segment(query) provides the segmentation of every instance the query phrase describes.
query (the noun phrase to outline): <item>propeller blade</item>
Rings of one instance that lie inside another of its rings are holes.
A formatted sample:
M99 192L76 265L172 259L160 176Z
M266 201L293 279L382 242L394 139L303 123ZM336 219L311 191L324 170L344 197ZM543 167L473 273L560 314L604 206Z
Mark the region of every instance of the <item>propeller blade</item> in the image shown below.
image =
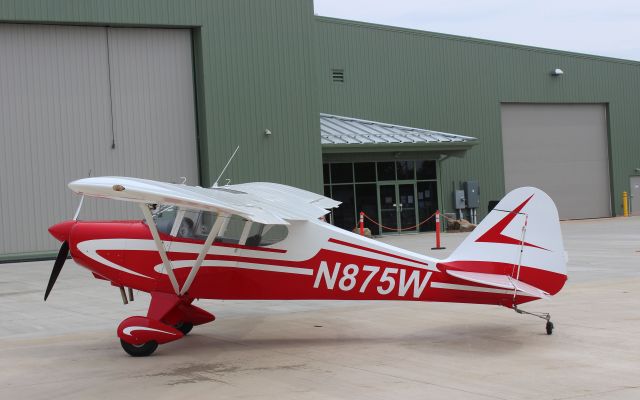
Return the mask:
M53 267L47 287L45 293L44 300L46 301L56 281L67 258L69 251L69 245L67 241L64 241L60 249Z

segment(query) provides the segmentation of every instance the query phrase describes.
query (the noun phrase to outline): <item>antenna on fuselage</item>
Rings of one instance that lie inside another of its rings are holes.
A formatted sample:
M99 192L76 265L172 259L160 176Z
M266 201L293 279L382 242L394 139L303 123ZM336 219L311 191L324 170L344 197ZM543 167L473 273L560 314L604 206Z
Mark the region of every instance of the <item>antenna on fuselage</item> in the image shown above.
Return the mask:
M218 187L218 183L221 178L229 165L233 159L239 149L240 146L238 145L228 161L220 174L212 186L212 188L217 187Z

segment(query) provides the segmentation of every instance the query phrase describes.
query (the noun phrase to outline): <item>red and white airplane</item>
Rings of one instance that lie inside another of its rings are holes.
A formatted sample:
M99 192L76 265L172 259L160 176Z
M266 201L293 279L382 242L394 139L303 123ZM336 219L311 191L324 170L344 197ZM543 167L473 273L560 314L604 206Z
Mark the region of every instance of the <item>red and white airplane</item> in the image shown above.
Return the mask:
M555 294L562 288L567 278L565 255L556 206L545 193L531 186L511 191L450 256L441 260L405 250L343 230L322 221L323 216L341 203L311 192L275 183L251 183L205 188L124 177L92 177L71 182L68 186L77 194L139 203L144 216L143 221L78 221L76 217L48 228L50 233L63 243L55 263L45 295L46 300L69 253L77 263L90 270L96 278L107 280L119 288L126 303L125 288L138 290L151 293L148 315L128 317L119 326L117 332L124 350L132 356L149 356L159 345L182 338L196 325L214 321L214 315L192 304L197 299L293 300L297 299L434 301L500 305L545 319L548 335L553 329L549 314L523 312L518 305Z

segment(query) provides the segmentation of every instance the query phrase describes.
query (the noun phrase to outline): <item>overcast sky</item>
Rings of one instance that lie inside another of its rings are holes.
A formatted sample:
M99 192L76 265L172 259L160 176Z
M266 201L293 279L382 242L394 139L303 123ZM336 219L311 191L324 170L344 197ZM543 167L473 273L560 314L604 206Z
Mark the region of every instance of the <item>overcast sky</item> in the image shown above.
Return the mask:
M605 1L583 0L448 0L314 0L316 15L368 22L507 42L640 61L640 0L609 0Z

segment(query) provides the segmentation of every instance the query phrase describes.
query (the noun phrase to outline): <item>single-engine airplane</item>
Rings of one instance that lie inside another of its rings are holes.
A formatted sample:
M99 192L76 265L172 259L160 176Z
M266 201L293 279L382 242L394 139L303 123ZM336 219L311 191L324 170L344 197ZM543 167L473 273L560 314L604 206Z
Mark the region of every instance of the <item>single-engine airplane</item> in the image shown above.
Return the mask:
M96 278L107 280L120 289L124 301L133 300L133 289L150 293L151 299L147 315L130 317L121 322L117 330L123 349L132 356L149 356L159 345L180 339L195 326L214 321L214 315L192 304L197 299L294 300L394 300L451 302L500 305L545 319L547 334L554 330L549 314L528 312L518 308L520 304L551 296L562 288L567 278L565 256L557 211L553 201L541 190L530 187L519 188L507 194L496 207L448 258L441 260L405 250L343 230L323 221L322 217L340 203L324 196L282 184L258 182L207 188L125 177L93 177L70 182L69 188L77 194L139 203L145 220L129 221L79 221L78 216L83 196L74 219L51 226L48 231L62 243L45 294L46 300L69 253L76 262L91 271Z

